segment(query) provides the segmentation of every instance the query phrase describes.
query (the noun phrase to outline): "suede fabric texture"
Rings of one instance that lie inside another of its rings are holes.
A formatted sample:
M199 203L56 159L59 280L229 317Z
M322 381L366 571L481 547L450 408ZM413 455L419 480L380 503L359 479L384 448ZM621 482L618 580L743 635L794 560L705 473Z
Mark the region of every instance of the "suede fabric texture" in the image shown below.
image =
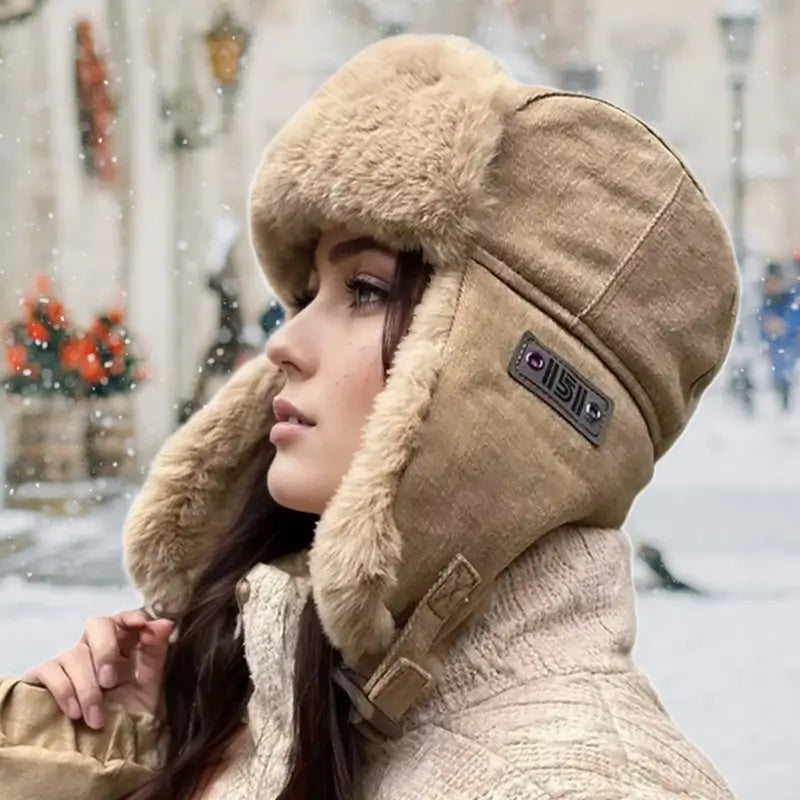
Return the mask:
M64 800L113 800L124 797L147 780L159 763L155 720L147 714L129 715L117 707L110 707L105 728L98 733L67 718L46 689L10 679L0 681L0 796L5 800L40 800L57 797Z
M330 79L268 146L251 188L251 225L254 248L270 284L293 312L293 296L306 282L319 232L338 223L395 246L421 248L435 270L363 433L362 446L318 524L311 551L295 565L260 565L249 577L251 596L241 602L246 652L256 692L249 714L254 746L214 788L225 798L274 797L280 787L291 729L286 709L292 657L286 634L295 629L297 605L310 590L328 637L365 681L358 729L374 739L365 777L369 800L417 798L730 798L723 782L678 732L629 658L635 632L629 554L618 529L659 458L682 432L703 391L721 367L732 337L738 294L737 269L721 218L680 159L658 135L628 114L600 100L517 83L486 52L457 37L402 36L369 47ZM272 399L283 385L279 372L262 357L243 367L212 402L166 443L131 511L125 530L126 565L150 607L174 612L185 605L195 577L227 526L268 440ZM596 445L508 373L520 339L529 332L614 403L603 442Z

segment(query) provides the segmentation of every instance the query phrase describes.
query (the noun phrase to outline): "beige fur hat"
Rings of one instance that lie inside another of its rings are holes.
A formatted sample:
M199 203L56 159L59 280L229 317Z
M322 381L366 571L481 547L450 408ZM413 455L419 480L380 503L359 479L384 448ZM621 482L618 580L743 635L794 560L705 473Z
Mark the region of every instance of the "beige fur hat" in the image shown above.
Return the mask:
M436 269L364 433L363 445L318 526L308 565L314 596L326 633L363 677L361 714L387 734L433 678L451 634L474 612L499 573L541 536L567 522L617 528L652 475L653 466L684 428L702 392L720 368L731 344L739 284L728 237L718 214L679 156L651 128L602 100L516 83L490 55L460 37L402 36L370 47L342 68L290 121L266 150L252 188L251 217L254 248L273 288L289 307L295 291L305 284L319 232L338 223L398 247L420 247ZM180 605L234 495L272 423L269 399L280 389L281 376L261 357L242 370L213 402L167 444L128 521L128 568L150 602Z

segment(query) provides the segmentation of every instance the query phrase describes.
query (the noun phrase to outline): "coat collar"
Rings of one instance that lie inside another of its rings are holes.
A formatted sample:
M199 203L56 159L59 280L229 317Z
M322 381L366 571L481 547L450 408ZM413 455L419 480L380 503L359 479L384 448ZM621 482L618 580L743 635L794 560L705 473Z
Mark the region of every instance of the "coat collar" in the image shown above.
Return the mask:
M465 627L444 657L439 680L402 722L404 732L427 722L439 722L454 713L476 705L506 691L549 676L588 672L622 672L630 668L635 635L634 595L629 540L620 530L564 527L546 535L502 572L483 611ZM310 589L307 579L290 575L275 566L257 565L239 585L246 653L256 692L248 708L254 738L273 748L288 738L291 725L292 666L298 621Z

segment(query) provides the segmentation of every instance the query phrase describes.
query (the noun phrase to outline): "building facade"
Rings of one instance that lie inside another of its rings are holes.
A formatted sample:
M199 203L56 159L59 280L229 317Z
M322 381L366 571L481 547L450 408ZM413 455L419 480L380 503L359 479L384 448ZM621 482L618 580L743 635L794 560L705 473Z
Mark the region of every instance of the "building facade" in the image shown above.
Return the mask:
M714 2L682 0L644 5L628 0L470 0L440 4L416 0L183 0L145 4L137 0L43 0L32 17L0 28L0 170L0 321L13 318L36 273L50 273L79 323L99 308L125 303L130 327L147 360L149 378L134 396L139 456L144 464L176 424L178 403L190 394L206 348L216 332L218 305L206 282L220 220L234 220L240 229L231 238L244 318L253 324L271 296L254 266L245 231L247 188L263 147L293 111L345 60L379 37L403 31L453 32L473 37L497 53L521 80L587 89L642 116L676 144L726 215L730 207L730 97ZM764 0L748 84L745 167L747 180L746 235L752 266L800 247L800 52L792 37L800 27L800 0ZM88 174L80 105L76 99L76 37L81 19L91 21L95 49L107 66L106 88L117 118L106 145L113 161L114 182ZM223 7L250 37L237 94L222 92L212 69L207 38Z

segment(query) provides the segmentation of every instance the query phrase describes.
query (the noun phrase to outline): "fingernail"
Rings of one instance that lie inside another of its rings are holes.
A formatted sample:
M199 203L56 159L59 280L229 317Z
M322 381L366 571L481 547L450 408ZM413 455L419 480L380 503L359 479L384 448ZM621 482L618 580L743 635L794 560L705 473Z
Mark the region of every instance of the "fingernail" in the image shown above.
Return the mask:
M81 713L80 708L76 700L70 699L67 704L68 716L73 719L78 719L81 717Z
M98 729L103 727L103 718L101 710L98 706L91 706L88 712L87 719L88 725L93 728Z
M99 679L100 685L104 688L110 688L116 685L116 672L113 666L109 665L105 665L100 668L99 675Z

